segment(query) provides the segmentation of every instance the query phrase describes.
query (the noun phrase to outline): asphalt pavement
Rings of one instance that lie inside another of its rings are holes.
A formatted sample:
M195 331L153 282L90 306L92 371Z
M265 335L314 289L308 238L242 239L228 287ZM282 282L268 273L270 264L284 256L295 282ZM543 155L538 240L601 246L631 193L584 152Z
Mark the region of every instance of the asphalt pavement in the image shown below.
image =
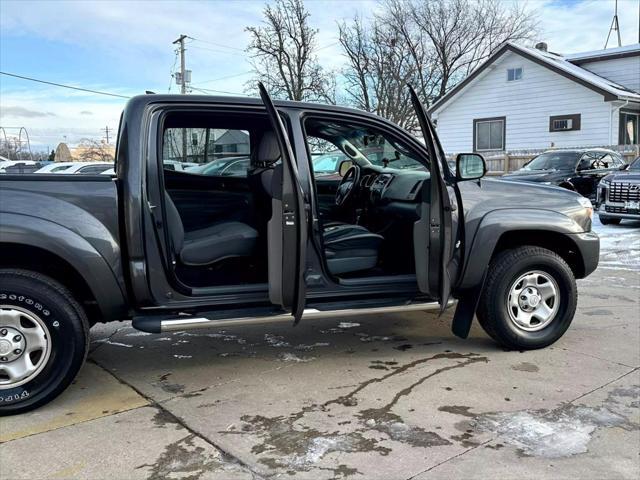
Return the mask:
M505 351L495 345L476 324L468 340L456 339L450 332L451 315L416 312L301 323L296 329L288 325L267 325L152 335L139 332L124 322L93 327L90 358L73 385L54 402L34 412L0 420L0 478L139 479L352 478L356 479L525 478L638 479L640 468L640 223L604 227L596 221L595 228L602 237L601 263L595 274L579 282L578 312L569 331L554 346L531 352Z

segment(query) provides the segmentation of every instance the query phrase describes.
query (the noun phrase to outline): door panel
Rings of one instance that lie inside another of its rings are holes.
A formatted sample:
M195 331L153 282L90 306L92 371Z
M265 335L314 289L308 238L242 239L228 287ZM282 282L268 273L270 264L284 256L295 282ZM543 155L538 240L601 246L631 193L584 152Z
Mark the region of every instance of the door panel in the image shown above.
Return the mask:
M306 258L307 226L303 193L298 178L296 163L288 135L281 118L264 86L259 82L260 94L266 109L280 149L282 162L275 167L273 183L272 216L268 223L269 279L269 297L271 302L282 307L286 311L292 313L295 323L299 322L304 309L306 288L304 280L304 273Z
M445 161L434 130L425 110L412 87L409 87L414 108L419 121L425 142L429 151L431 179L423 184L421 218L414 226L414 234L416 257L416 270L419 281L420 290L439 300L441 311L446 308L451 291L451 261L453 250L452 212L451 203L441 164ZM427 265L423 264L426 257Z

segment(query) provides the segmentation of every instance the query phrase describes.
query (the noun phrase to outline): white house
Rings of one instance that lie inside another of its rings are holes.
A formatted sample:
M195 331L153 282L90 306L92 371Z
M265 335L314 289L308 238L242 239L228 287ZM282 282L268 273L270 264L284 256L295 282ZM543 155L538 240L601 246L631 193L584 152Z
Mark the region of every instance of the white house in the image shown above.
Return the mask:
M507 43L498 49L463 81L430 107L431 116L436 122L438 133L447 154L471 151L483 152L558 147L576 147L638 144L640 117L640 44L570 55L563 55L547 52L546 44L540 43L533 48Z

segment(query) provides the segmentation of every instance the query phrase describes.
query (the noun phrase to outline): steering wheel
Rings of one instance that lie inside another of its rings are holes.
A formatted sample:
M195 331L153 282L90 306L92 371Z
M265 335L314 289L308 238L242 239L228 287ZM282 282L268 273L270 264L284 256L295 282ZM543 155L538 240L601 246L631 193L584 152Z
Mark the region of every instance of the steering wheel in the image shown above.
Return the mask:
M591 166L591 168L597 169L602 168L608 168L608 164L600 158L600 159L595 160Z
M352 198L353 194L360 182L360 166L353 164L347 171L343 177L336 191L335 202L336 206L343 206Z

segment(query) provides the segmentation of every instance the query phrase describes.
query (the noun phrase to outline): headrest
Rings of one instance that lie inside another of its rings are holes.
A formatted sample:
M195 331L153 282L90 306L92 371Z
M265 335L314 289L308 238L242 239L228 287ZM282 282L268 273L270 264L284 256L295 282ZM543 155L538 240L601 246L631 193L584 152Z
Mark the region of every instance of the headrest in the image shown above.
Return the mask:
M281 156L281 154L276 135L273 131L266 131L262 137L258 149L258 156L257 160L262 164L267 165L275 163Z

